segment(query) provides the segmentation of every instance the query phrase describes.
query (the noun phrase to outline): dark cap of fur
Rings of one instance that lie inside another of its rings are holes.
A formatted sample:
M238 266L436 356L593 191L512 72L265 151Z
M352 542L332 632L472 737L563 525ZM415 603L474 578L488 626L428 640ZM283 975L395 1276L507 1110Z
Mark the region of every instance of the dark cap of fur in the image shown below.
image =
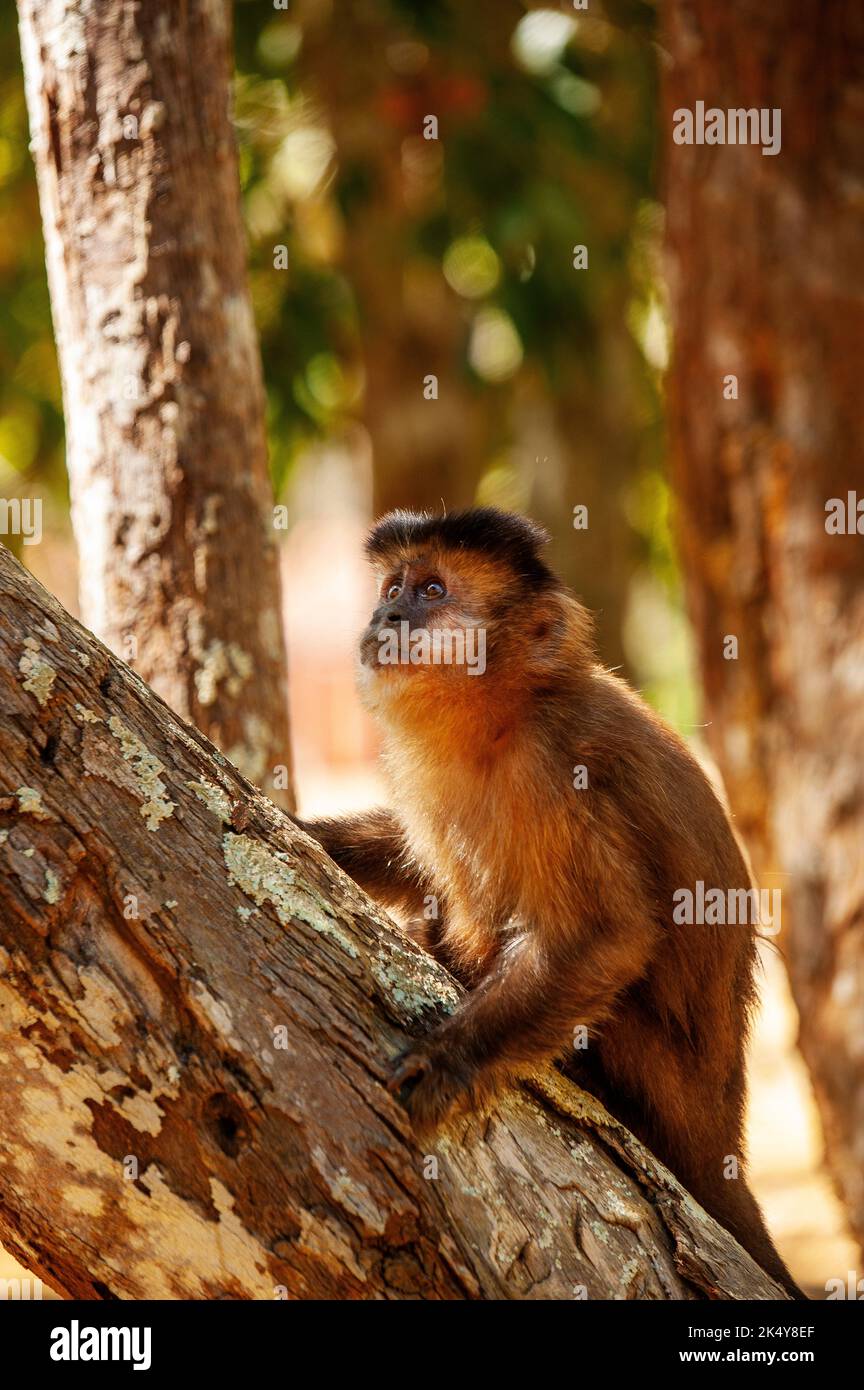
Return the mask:
M529 519L491 507L481 507L440 515L399 510L389 513L375 524L366 540L366 554L371 560L382 559L391 554L436 544L453 551L473 551L505 563L533 589L545 589L560 582L540 557L539 551L550 539L543 527Z

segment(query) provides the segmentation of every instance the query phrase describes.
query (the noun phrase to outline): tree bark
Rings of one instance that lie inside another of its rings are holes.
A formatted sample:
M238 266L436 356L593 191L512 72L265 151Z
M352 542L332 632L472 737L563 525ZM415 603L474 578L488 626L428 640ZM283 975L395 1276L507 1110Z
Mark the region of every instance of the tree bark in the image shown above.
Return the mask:
M826 1135L826 1157L858 1238L864 1241L864 1070L861 1059L861 1021L864 1014L864 716L864 543L860 535L826 533L826 502L864 484L858 363L864 334L864 259L860 199L864 176L860 121L864 100L864 14L845 1L826 7L812 0L793 6L744 0L720 7L705 0L667 0L665 109L671 296L676 349L670 382L672 465L679 502L681 546L700 652L710 743L764 886L781 888L785 933L781 939L800 1016L800 1041L814 1084ZM778 108L782 113L781 153L764 157L759 146L673 144L673 111L694 107L697 99L717 108ZM724 399L724 377L738 378L738 399ZM724 638L738 637L738 659L724 659Z
M247 282L236 151L230 116L231 30L228 0L152 0L144 6L120 0L21 0L19 12L33 152L38 176L54 322L62 371L72 514L79 554L82 616L89 627L135 667L177 712L200 727L256 782L290 760L278 559L274 542L260 362Z
M491 1112L453 1120L425 1155L417 1148L404 1111L384 1086L394 1057L459 998L446 972L395 928L286 817L74 620L0 547L0 1163L0 1234L12 1253L63 1294L80 1297L407 1298L782 1298L782 1292L619 1123L551 1069L503 1095Z

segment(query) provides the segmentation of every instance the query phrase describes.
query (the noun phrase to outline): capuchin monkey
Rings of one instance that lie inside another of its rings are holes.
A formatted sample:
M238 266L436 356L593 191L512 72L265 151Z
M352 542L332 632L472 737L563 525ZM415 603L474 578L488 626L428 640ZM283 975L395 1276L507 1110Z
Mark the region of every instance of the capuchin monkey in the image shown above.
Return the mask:
M455 1013L399 1061L392 1079L420 1135L429 1134L455 1106L476 1106L504 1080L546 1059L568 1057L566 1069L642 1140L773 1278L795 1297L803 1297L776 1251L744 1177L745 1050L754 997L755 924L719 925L675 922L679 890L750 890L751 878L722 804L683 741L623 681L597 664L589 616L542 559L545 531L523 518L484 507L443 516L394 512L375 525L365 545L378 582L378 600L359 647L360 696L380 725L393 809L299 823L371 897L402 912L413 935L470 989Z

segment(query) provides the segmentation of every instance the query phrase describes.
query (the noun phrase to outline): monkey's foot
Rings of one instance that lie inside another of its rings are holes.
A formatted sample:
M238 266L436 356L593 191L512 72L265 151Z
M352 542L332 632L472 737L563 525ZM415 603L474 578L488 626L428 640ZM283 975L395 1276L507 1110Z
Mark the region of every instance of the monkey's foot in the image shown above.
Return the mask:
M406 1052L398 1061L388 1084L388 1091L396 1094L409 1113L413 1127L418 1134L428 1134L438 1127L461 1098L465 1097L470 1089L470 1081L439 1054L421 1050Z

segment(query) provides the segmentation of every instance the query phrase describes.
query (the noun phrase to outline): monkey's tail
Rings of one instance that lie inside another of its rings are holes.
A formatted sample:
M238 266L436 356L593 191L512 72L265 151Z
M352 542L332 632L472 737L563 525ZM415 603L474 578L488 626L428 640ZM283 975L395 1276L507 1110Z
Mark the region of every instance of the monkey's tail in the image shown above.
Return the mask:
M725 1210L712 1212L768 1275L772 1278L794 1299L800 1301L809 1301L808 1297L795 1282L775 1246L765 1224L761 1209L749 1189L739 1180L738 1184L728 1184L725 1191L734 1190L737 1199L733 1204L727 1205Z

